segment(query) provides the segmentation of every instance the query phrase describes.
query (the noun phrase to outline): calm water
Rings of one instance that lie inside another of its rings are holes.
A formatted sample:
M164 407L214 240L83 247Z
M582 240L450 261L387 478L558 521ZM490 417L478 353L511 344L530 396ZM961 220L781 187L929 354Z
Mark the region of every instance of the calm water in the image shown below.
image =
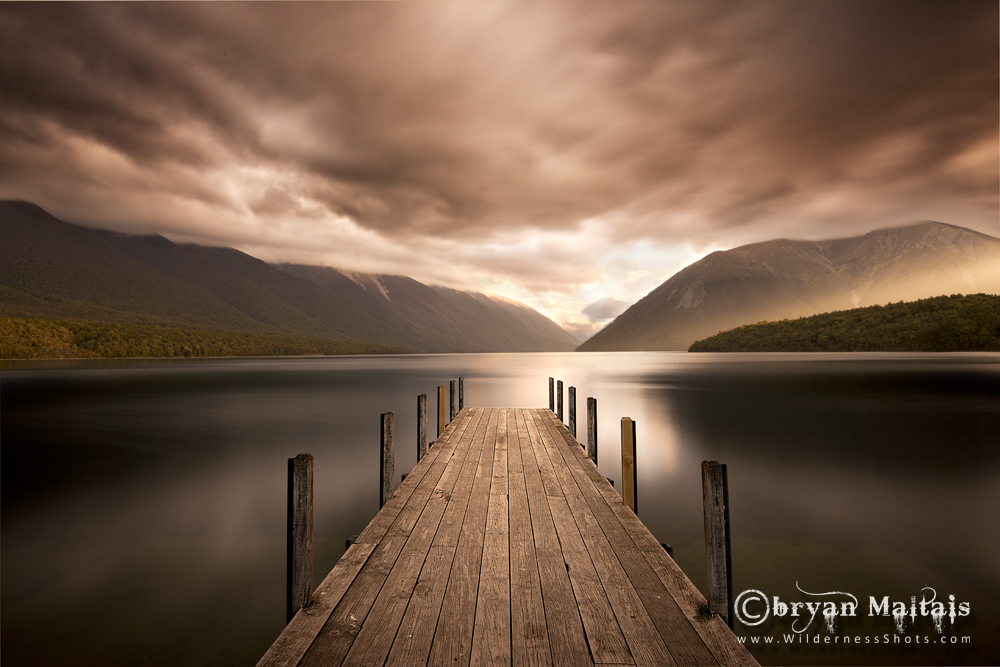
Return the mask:
M638 422L639 515L657 538L673 545L677 562L704 591L700 473L702 459L718 459L729 465L735 594L751 588L787 602L849 598L808 596L797 591L850 593L861 601L857 618L840 618L832 636L818 618L805 631L795 634L791 616L774 617L752 628L736 622L737 634L759 640L752 650L764 664L1000 664L1000 355L930 355L828 354L690 355L681 353L574 354L570 353L6 364L0 367L2 445L2 658L6 665L254 665L284 624L286 459L302 451L314 454L317 583L343 553L345 537L359 533L377 511L379 413L396 412L396 475L414 466L416 395L428 393L433 411L435 386L464 375L467 406L546 407L549 375L578 387L578 404L591 395L599 400L601 469L620 486L619 419L628 415ZM868 617L869 596L905 602L929 594L969 603L970 613L936 631L929 617L908 620L898 645L892 618ZM859 646L840 646L843 636L861 637ZM931 643L969 636L966 645Z

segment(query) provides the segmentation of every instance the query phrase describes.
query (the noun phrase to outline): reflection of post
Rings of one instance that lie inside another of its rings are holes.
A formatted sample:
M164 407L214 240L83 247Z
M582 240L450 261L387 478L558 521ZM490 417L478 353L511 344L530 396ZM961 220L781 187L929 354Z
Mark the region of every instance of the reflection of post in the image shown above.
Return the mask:
M627 417L623 417L621 421L622 467L622 497L623 503L630 507L637 515L637 478L635 456L636 458L636 441L635 422Z
M460 413L464 408L464 378L459 376L458 383L458 409Z
M417 461L420 461L427 451L427 397L425 393L418 396L417 403Z
M568 388L568 417L567 428L575 438L577 434L576 427L576 389L573 385Z
M561 423L563 420L563 380L557 380L556 397L556 414Z
M313 570L313 457L309 454L301 454L288 460L288 528L287 551L287 618L289 622L300 608L308 606L310 601Z
M598 462L597 418L597 402L596 398L588 397L587 402L587 422L588 438L587 453L596 466Z
M437 427L437 434L439 437L445 428L446 422L446 387L442 385L438 387L438 404Z
M381 467L380 508L386 504L392 496L394 484L394 413L388 412L381 415Z
M708 583L708 601L710 611L721 616L732 629L733 622L733 610L728 486L726 465L715 461L702 461L704 517Z
M449 403L450 407L449 414L449 422L454 420L456 413L456 381L451 379L450 384L450 399Z
M549 377L549 410L555 413L555 405L554 392L555 394L554 386L554 382L555 382L553 377Z

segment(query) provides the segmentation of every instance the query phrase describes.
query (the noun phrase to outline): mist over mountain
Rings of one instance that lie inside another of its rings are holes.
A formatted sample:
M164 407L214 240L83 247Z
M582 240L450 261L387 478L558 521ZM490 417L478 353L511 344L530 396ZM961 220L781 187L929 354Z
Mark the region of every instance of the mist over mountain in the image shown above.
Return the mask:
M238 250L174 243L161 236L136 236L79 227L60 221L32 203L17 201L0 201L0 316L36 319L66 319L147 325L207 327L260 334L373 343L426 352L569 351L579 342L551 320L522 304L492 296L424 285L407 277L356 274L325 267L273 266Z
M715 252L683 269L644 297L577 349L583 351L638 350L686 350L694 341L737 326L768 320L794 318L859 307L959 293L1000 293L1000 239L953 225L929 221L908 226L874 231L860 237L815 241L779 239Z

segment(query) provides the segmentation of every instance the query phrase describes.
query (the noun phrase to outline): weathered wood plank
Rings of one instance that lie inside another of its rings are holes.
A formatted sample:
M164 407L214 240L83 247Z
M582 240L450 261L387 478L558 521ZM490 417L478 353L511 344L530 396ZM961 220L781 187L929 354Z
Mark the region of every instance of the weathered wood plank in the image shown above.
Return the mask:
M575 481L571 467L584 465L585 459L580 458L574 446L571 450L557 447L557 439L547 440L542 438L547 447L551 441L553 446L548 449L550 456L559 458L560 463L553 463L566 493L566 498L616 617L634 658L636 664L670 665L675 663L613 551L600 525L588 507L582 491Z
M530 517L524 467L521 451L522 445L531 447L523 423L518 423L516 409L508 412L508 472L510 551L510 586L513 603L511 610L511 630L512 664L536 667L553 664L545 618L542 593Z
M459 532L478 465L488 419L483 419L483 410L470 415L464 437L449 460L448 466L435 490L436 495L431 502L444 502L446 507L395 638L386 663L403 667L427 662L433 640L457 546Z
M686 619L673 597L653 571L636 542L644 535L654 542L661 553L662 549L632 512L621 503L621 499L610 489L603 478L593 480L593 473L600 477L599 472L589 466L573 466L571 470L582 488L586 488L585 479L590 479L592 486L602 493L596 494L588 490L584 495L591 510L603 529L613 550L676 663L687 665L710 665L719 664L701 637ZM631 515L635 522L629 531L622 519L625 514ZM576 447L570 447L571 452L582 459L584 455L575 451ZM535 411L545 419L552 420L544 411ZM614 496L614 500L607 498L605 492ZM557 434L561 431L555 428L550 431Z
M595 663L613 663L630 664L634 662L632 656L582 538L579 532L565 497L548 497L549 506L562 548L562 552L578 606L591 654Z
M355 541L354 543L377 544L390 528L400 512L409 500L411 495L425 475L431 470L431 466L440 459L446 460L451 456L454 446L452 435L461 428L462 420L456 419L439 440L439 446L430 449L425 456L414 468L390 499L376 515Z
M433 475L426 476L414 494L414 498L427 497L423 510L413 529L409 532L407 541L390 573L346 658L347 664L383 664L388 656L407 607L416 586L418 578L446 507L448 497L456 480L456 475L447 473L457 471L458 465L452 465L453 455L447 462L439 461L433 465L445 468L435 484ZM391 535L395 531L406 532L405 523L399 523L389 530ZM456 443L456 449L461 447L460 435ZM464 423L467 430L469 420Z
M541 478L541 463L534 454L541 437L529 427L530 413L524 410L517 410L518 434L525 433L527 440L521 439L521 451L539 576L544 602L544 612L548 630L550 649L554 664L577 665L589 664L593 662L587 647L582 621L546 498L546 489ZM558 485L552 475L552 482L558 491Z
M447 437L441 447L435 447L434 455L428 454L424 461L417 465L400 490L408 488L410 492L402 508L396 512L386 512L394 519L383 534L369 560L359 573L303 658L301 665L340 665L348 654L394 565L424 509L436 483L443 473L455 445L461 438ZM357 541L366 544L365 539L373 539L371 535L365 537L366 528ZM404 494L397 493L383 510L390 507L391 503ZM449 434L455 435L457 426Z
M453 665L460 667L470 664L474 623L479 585L493 465L493 450L496 440L497 411L490 410L483 448L459 537L457 548L445 594L441 615L431 648L430 663Z
M511 596L509 576L510 568L510 546L508 536L508 499L506 494L491 493L490 497L476 612L470 665L511 665L511 637L510 616Z
M717 659L721 665L748 666L759 664L742 643L734 640L731 630L727 627L720 617L707 613L707 601L671 558L662 552L645 552L644 555L657 575L672 594L685 615Z
M334 568L317 588L313 595L313 601L309 606L301 609L258 663L258 667L292 667L299 664L302 657L328 619L333 610L339 602L375 548L373 544L354 544L347 551Z

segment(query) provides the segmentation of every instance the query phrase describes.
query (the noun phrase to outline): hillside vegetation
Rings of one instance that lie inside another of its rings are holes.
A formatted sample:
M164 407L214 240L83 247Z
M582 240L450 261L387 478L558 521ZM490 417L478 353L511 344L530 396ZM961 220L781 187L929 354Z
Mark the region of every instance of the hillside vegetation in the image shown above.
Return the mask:
M345 273L330 267L274 266L236 249L179 244L157 235L136 236L66 224L33 203L21 201L0 201L0 317L18 321L7 323L7 356L132 356L148 349L153 356L177 354L186 347L192 354L233 355L338 353L342 351L482 352L569 351L579 342L555 323L525 305L472 292L467 293L426 285L407 277Z
M408 350L379 345L306 338L286 335L272 335L205 328L177 328L143 325L78 321L53 321L0 317L0 359L77 358L246 356L372 354L404 352Z
M840 311L796 319L752 324L721 332L691 345L689 352L775 352L906 351L1000 351L1000 296L983 294L942 296L910 302L905 302Z

